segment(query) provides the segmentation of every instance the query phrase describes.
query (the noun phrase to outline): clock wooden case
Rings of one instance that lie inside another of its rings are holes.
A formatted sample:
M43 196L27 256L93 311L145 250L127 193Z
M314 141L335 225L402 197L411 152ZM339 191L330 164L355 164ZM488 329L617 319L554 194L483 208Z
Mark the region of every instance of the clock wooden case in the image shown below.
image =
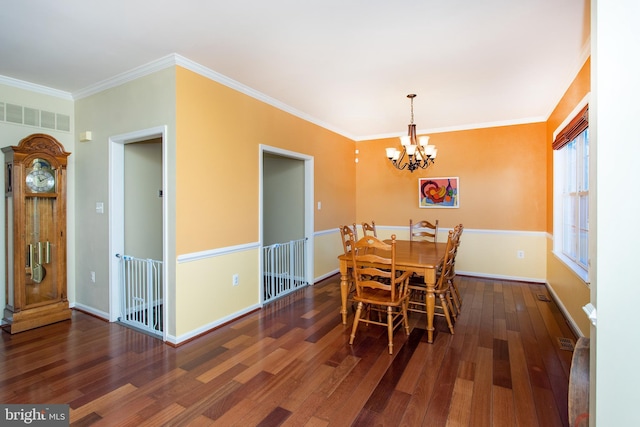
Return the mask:
M43 134L34 134L25 138L16 146L3 147L5 166L6 270L6 306L4 311L3 328L6 332L15 333L72 318L67 298L66 255L66 169L69 153L64 151L64 147L54 137Z

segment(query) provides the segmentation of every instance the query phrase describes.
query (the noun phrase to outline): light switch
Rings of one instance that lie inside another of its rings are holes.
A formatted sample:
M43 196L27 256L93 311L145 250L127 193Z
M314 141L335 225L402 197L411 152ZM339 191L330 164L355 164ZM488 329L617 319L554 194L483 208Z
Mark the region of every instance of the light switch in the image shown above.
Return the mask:
M102 202L96 202L96 213L103 214L104 212L104 203Z

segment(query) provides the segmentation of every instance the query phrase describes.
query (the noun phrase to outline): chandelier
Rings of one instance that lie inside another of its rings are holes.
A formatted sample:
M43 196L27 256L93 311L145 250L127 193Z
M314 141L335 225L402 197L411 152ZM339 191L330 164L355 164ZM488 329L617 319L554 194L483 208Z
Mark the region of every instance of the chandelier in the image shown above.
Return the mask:
M419 168L424 169L434 163L437 153L437 148L433 145L428 145L429 136L416 136L416 126L414 122L413 101L417 94L410 94L406 96L411 100L411 121L408 127L408 135L400 137L402 150L395 148L386 148L387 157L397 169L402 170L407 169L411 172Z

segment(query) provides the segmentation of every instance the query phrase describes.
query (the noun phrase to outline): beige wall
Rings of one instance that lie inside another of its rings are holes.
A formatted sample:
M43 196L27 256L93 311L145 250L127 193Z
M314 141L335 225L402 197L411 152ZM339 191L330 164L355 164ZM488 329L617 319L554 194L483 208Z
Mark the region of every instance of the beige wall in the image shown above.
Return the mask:
M162 198L157 192L162 189L162 140L155 139L150 141L126 144L124 148L124 177L126 184L124 190L124 254L131 256L146 259L163 260Z
M110 166L109 138L146 129L167 126L168 132L166 144L168 148L167 165L169 188L164 189L166 197L172 198L175 193L173 186L175 182L175 69L171 67L106 90L76 100L76 114L75 119L77 132L91 131L93 139L87 142L77 142L75 151L72 155L76 159L77 172L74 184L79 202L76 209L75 225L77 229L76 250L77 267L76 296L76 306L100 316L108 316L110 312L110 286L118 281L117 274L110 269L115 255L111 250L123 250L110 247L110 197L113 190L109 188ZM170 254L169 259L175 259L175 245L174 218L170 208L166 245ZM175 299L172 293L175 289L175 263L168 263L168 274L167 281L170 293L167 299L171 306ZM105 214L97 214L95 207L96 202L104 202ZM175 333L175 321L171 318L166 326L170 334ZM90 271L96 272L96 283L90 282Z
M303 160L286 158L281 156L265 153L263 161L263 188L262 202L263 208L262 245L267 246L305 238L304 181L305 166Z
M247 250L226 252L216 255L211 255L199 260L178 263L177 267L176 314L177 326L174 339L177 343L184 341L252 310L259 308L260 298L258 282L260 249L252 248ZM239 274L239 286L232 286L232 274Z

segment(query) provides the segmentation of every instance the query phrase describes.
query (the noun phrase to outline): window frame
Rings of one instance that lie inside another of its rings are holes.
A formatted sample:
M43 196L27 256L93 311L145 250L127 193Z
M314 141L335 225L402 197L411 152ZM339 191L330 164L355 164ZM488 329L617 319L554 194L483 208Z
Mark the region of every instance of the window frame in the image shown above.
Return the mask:
M590 144L588 115L589 111L588 96L582 101L567 118L554 134L553 149L553 253L559 259L588 285L590 281L590 255L589 240L594 237L590 235L589 218L589 184L590 165L589 156ZM564 197L569 197L572 202L574 219L572 226L574 230L571 236L574 247L574 254L566 253L564 245L566 241L565 224L566 211L564 207ZM565 191L568 178L567 173L570 168L568 155L572 156L572 160L576 162L572 170L576 174L569 179L575 180L569 191ZM586 250L586 258L584 262L580 262L581 254L580 249ZM580 210L580 200L586 198L586 208ZM586 232L585 242L580 246L580 240ZM580 228L586 222L586 228ZM583 151L586 146L586 156Z

